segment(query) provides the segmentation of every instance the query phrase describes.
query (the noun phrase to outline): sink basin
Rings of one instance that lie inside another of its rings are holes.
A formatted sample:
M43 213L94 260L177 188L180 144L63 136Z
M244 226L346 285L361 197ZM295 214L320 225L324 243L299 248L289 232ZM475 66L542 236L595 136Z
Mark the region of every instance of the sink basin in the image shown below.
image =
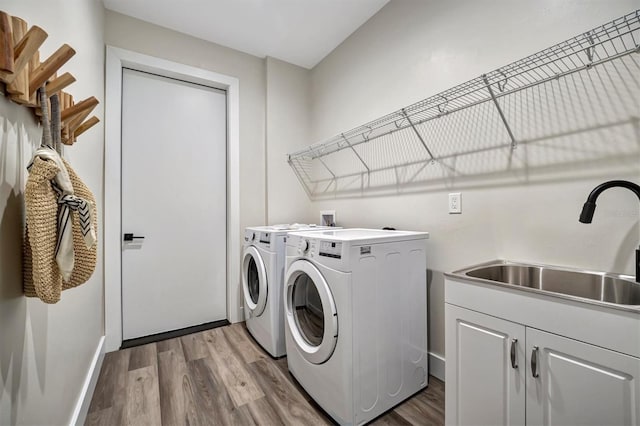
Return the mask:
M571 298L577 298L620 305L632 306L636 307L640 305L640 286L631 276L597 272L583 271L551 266L514 263L506 261L495 261L453 272L452 276L462 276L487 282L511 286L525 290L548 293Z

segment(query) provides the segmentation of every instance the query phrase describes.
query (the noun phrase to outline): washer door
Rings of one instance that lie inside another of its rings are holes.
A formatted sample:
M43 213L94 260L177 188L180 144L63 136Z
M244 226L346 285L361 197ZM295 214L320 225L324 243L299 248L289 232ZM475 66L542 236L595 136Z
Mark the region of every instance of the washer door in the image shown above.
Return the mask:
M338 322L336 306L329 287L319 270L310 262L303 260L297 260L290 267L287 274L284 296L285 300L286 323L297 346L303 356L311 363L320 364L329 359L335 348L338 337Z
M243 255L242 282L245 302L252 316L260 316L264 310L266 305L268 288L267 277L264 262L257 249L253 246L249 246L245 248Z

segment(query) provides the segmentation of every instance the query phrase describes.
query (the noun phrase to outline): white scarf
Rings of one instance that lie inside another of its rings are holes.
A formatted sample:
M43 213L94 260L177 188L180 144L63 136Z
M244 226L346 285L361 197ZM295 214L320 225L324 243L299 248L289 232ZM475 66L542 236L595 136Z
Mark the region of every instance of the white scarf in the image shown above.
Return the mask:
M86 200L75 196L68 172L59 154L53 149L46 147L42 147L35 152L34 156L46 161L53 161L59 169L52 182L53 187L59 195L58 202L60 206L58 213L58 236L56 250L56 261L64 281L69 281L73 272L74 262L73 231L72 233L71 209L78 212L84 240L87 248L93 247L97 240L92 220L91 206ZM26 168L30 169L34 161Z

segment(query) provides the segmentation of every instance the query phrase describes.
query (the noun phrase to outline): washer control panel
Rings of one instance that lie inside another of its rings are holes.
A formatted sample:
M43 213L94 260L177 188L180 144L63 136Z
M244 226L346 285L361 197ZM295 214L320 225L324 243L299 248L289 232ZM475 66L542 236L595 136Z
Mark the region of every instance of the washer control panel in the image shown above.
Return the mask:
M264 243L269 244L271 240L271 233L267 232L264 232L260 233L260 240L259 238L260 243Z
M320 241L320 246L318 252L319 256L331 257L332 258L341 259L342 255L342 242L326 241Z
M311 258L315 258L319 257L337 259L343 259L346 255L342 253L344 245L343 242L308 237L306 236L290 235L288 238L288 246L295 249L297 255Z

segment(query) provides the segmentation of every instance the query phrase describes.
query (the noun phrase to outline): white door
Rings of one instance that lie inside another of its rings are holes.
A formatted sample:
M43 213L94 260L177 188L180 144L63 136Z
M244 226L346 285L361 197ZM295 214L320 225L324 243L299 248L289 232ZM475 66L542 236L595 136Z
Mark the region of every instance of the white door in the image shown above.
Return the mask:
M640 425L640 359L538 330L527 328L526 332L528 361L526 378L527 384L527 397L526 420L527 425Z
M445 351L447 355L446 370L445 420L447 425L523 425L525 421L525 327L521 325L448 304L445 304L446 344Z
M312 263L305 260L299 260L291 264L285 280L285 312L286 324L301 354L311 363L320 364L329 359L333 353L338 339L338 322L336 306L328 284L322 275Z
M122 273L123 339L129 339L226 319L226 262L227 256L226 203L226 93L220 90L124 68L122 102L122 231L144 239L123 240Z

